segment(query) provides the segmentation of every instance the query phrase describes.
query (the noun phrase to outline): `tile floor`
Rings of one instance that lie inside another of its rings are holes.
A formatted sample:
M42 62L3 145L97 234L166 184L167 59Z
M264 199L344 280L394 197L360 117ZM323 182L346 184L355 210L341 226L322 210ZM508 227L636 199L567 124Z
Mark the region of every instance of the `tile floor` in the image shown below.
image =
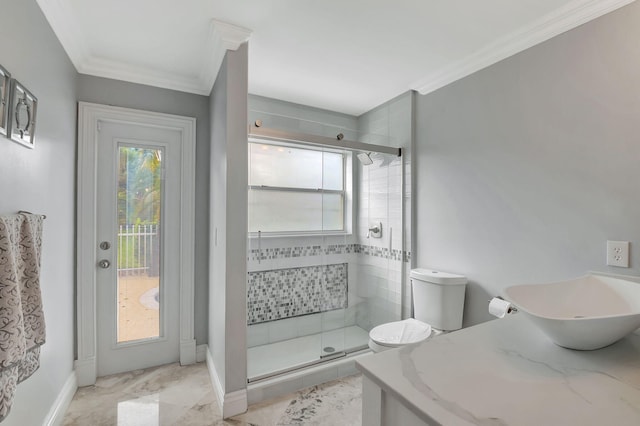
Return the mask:
M333 381L251 406L247 413L226 420L222 420L205 363L184 367L174 364L99 378L95 386L79 388L66 414L64 421L65 426L104 426L108 425L127 426L184 425L192 426L209 425L257 425L261 426L280 425L361 425L361 379L359 375Z

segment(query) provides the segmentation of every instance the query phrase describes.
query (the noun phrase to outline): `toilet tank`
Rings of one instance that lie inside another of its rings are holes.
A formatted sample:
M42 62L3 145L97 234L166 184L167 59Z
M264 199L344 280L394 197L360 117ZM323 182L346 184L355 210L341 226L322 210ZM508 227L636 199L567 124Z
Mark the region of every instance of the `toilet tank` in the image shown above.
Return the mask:
M414 318L428 324L437 329L447 331L460 329L462 325L464 302L467 279L465 276L427 269L413 269L410 273L413 295Z

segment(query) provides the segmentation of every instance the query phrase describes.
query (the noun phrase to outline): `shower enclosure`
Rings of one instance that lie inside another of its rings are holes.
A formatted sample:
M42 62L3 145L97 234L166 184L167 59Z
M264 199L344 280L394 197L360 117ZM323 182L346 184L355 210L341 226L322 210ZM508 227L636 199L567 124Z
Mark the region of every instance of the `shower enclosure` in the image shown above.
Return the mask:
M368 332L373 326L401 318L403 247L402 196L403 173L400 149L360 142L368 136L320 124L260 113L260 120L250 128L249 151L249 212L247 304L248 348L248 382L254 382L298 369L348 356L368 348ZM309 133L296 132L301 129Z

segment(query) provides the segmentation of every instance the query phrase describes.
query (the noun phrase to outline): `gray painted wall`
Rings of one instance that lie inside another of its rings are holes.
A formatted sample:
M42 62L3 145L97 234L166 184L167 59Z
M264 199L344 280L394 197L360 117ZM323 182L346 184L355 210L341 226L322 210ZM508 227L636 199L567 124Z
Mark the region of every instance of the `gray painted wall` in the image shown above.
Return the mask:
M211 93L209 106L211 130L210 175L210 204L209 208L210 220L209 255L209 325L208 346L212 356L217 374L224 391L225 383L225 358L226 336L225 332L226 292L226 262L224 242L226 238L226 210L224 201L226 197L226 179L227 169L226 154L227 90L228 57L225 56Z
M417 240L416 264L464 274L470 278L465 314L465 325L491 319L486 312L488 298L513 284L558 280L581 275L590 270L640 275L640 142L640 58L637 41L640 37L640 3L636 2L425 96L418 96L416 116L416 175L417 217L415 221ZM631 241L631 269L606 267L605 248L607 239Z
M197 344L207 343L208 323L207 319L208 315L208 240L209 218L208 214L209 196L209 101L208 97L149 86L85 75L78 75L78 100L82 101L185 116L196 118L196 187L195 220L196 231L195 238L195 336Z
M48 215L44 224L41 266L41 284L47 335L41 354L41 367L34 375L18 386L13 408L2 426L41 424L73 369L74 349L74 254L75 211L76 105L75 70L34 0L8 0L2 2L3 20L0 30L0 63L6 68L38 98L37 124L34 151L0 137L0 214L14 214L20 209Z
M210 203L211 228L210 239L209 346L218 376L225 394L245 389L247 384L246 349L246 324L247 234L247 161L248 157L247 140L247 113L248 47L245 43L236 51L228 51L219 72L210 97L211 146ZM223 416L238 414L223 412Z

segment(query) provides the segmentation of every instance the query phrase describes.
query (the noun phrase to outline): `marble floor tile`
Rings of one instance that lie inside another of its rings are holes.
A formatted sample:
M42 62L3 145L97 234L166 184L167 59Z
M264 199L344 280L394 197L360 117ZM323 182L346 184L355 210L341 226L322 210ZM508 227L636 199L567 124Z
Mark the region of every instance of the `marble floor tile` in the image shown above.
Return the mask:
M263 426L298 425L338 425L342 426L361 425L361 394L362 384L360 374L336 380L319 385L310 387L297 392L251 406L248 412L230 419L232 421L246 422L237 424L253 424Z
M258 426L302 424L307 425L361 425L361 379L359 375L336 380L251 406L246 413L229 419L222 419L214 391L211 385L206 365L201 363L184 367L174 364L99 378L96 385L78 389L64 419L64 426L143 426L170 425L207 426L211 425Z

